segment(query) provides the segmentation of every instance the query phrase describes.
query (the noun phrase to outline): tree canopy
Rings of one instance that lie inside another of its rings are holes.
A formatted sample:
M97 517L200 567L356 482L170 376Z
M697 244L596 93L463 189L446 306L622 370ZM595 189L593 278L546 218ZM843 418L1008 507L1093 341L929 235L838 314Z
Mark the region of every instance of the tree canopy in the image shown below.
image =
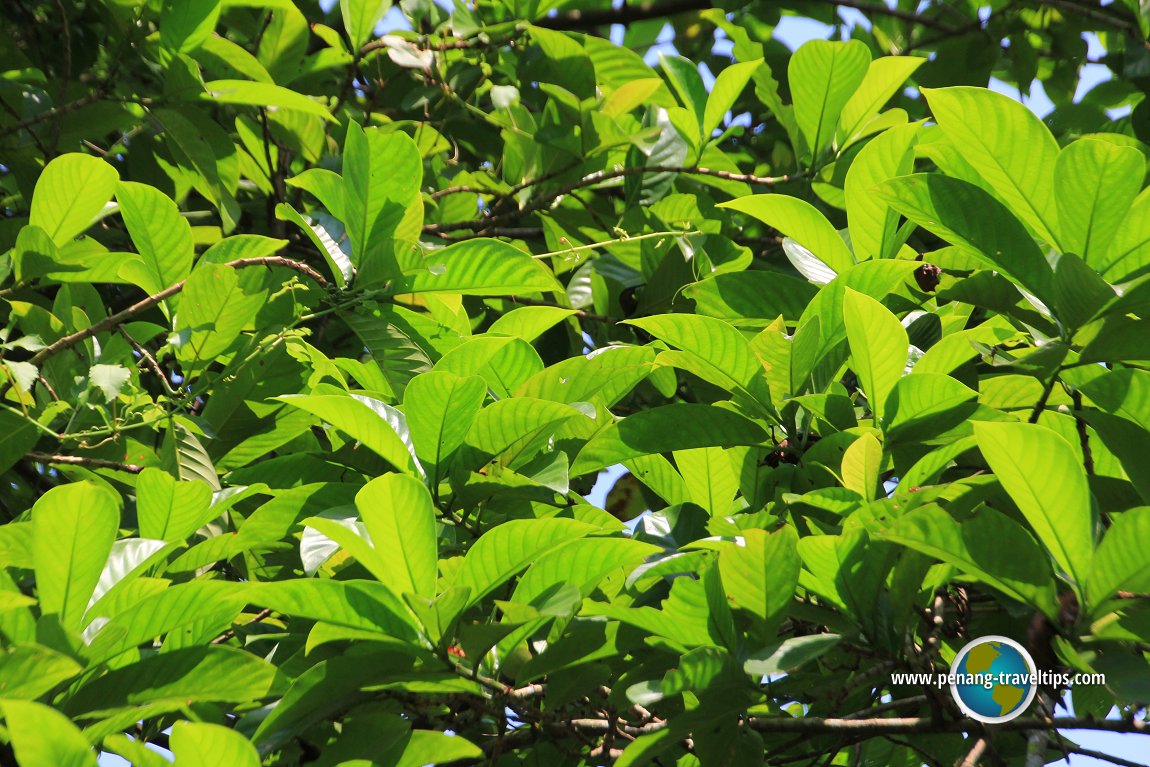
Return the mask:
M10 0L0 47L0 765L91 767L108 752L141 767L215 765L871 765L1037 765L1091 752L1060 729L1144 733L1150 682L1150 195L1145 189L1150 137L1150 19L1144 2L833 0L605 3L600 0L404 0L407 29L378 33L389 0L341 0L335 7L293 0ZM967 641L987 634L1019 640L1041 668L1106 675L1106 684L1042 690L1022 717L993 726L965 717L946 690L892 682L891 673L945 671ZM773 33L791 15L826 23L832 34L791 51ZM987 85L991 77L1027 93L1038 83L1054 107L1044 119ZM1085 65L1104 65L1113 76L1080 94ZM588 499L593 483L610 475L611 492Z

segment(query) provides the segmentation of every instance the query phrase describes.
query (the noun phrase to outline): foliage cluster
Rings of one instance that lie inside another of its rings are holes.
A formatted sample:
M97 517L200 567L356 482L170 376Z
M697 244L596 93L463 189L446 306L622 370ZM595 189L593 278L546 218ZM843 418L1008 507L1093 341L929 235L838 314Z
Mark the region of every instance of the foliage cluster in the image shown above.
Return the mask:
M0 483L0 764L91 767L102 750L144 767L169 763L145 743L167 747L182 765L417 765L479 759L494 764L1041 764L1081 750L1058 726L1138 732L1150 693L1150 465L1150 226L1147 20L1138 2L841 2L606 4L536 0L402 3L414 31L375 36L387 0L346 0L330 11L291 0L11 0L0 45ZM1023 638L1041 665L1107 673L1108 685L1073 690L1074 719L1040 710L988 733L935 690L891 687L891 671L944 669L967 639L988 633ZM834 24L847 40L809 42L793 54L771 36L785 10ZM1023 88L1039 80L1057 108L1046 120L984 86L992 75ZM1073 100L1090 33L1117 77ZM601 471L626 466L603 510L585 499ZM676 50L650 65L641 55L670 24ZM839 7L863 10L868 24L842 23Z

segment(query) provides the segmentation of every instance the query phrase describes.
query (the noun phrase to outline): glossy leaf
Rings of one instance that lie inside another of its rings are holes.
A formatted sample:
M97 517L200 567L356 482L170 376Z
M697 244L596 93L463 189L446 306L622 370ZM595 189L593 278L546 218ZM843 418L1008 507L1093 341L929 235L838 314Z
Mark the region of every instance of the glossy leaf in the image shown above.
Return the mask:
M806 43L792 56L788 69L788 78L792 86L795 118L811 155L818 158L833 139L843 109L864 81L870 62L870 52L859 41L839 42L813 40Z

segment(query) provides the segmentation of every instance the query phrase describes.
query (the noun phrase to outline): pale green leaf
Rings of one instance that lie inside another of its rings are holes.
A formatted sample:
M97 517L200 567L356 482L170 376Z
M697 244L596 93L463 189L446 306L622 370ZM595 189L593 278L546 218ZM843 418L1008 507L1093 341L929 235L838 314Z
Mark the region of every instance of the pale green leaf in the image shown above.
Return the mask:
M507 243L495 239L477 238L457 243L429 254L422 269L403 278L394 293L449 292L480 296L497 295L527 295L544 292L561 292L562 288L548 269L525 252Z
M841 469L843 486L857 493L868 501L874 500L878 489L883 450L882 446L872 433L867 432L850 444L843 455Z
M221 725L198 722L180 721L173 726L170 738L171 751L175 756L179 767L220 767L225 764L231 767L260 767L260 758L252 742L242 734L230 728Z
M0 704L16 760L21 767L97 767L96 755L79 729L65 716L56 710L45 705L29 701L7 700Z
M1112 523L1093 555L1087 591L1091 608L1095 609L1120 590L1142 593L1150 591L1150 549L1145 544L1150 538L1150 507L1140 507L1112 515Z
M922 57L900 56L884 56L870 62L865 77L842 109L837 134L838 145L843 146L852 143L890 98L902 87L905 82L927 59Z
M1085 588L1093 550L1093 529L1090 492L1085 472L1072 447L1063 437L1047 428L1036 424L996 422L976 422L974 428L979 447L992 471L1061 568L1068 574L1080 592Z
M845 243L831 224L814 206L803 200L781 194L763 194L744 197L720 204L721 208L730 208L755 217L793 239L828 265L835 272L840 273L849 269L855 260Z
M120 518L118 497L106 487L83 481L59 486L51 489L38 500L32 510L34 564L38 596L43 614L57 614L63 627L78 630L115 538Z
M1130 212L1130 208L1141 189L1147 163L1141 152L1130 146L1118 146L1107 141L1082 138L1063 148L1058 156L1054 175L1060 242L1064 251L1078 255L1085 263L1096 270L1103 271L1107 265L1107 258L1116 233Z
M211 520L212 488L204 482L188 481L178 481L168 473L155 468L146 468L138 477L136 483L136 501L139 532L142 537L170 541L183 541L202 526Z
M909 173L912 169L914 158L912 148L916 136L917 126L909 125L888 130L871 140L856 156L847 172L844 189L852 247L858 259L889 257L898 229L898 214L889 208L889 204L876 194L876 188L889 179ZM878 59L874 64L888 59Z
M375 27L386 13L391 4L391 0L340 0L340 7L345 29L353 49L360 49L366 41L373 36Z
M887 400L896 382L903 376L907 362L909 345L907 333L899 320L877 300L847 288L843 300L843 317L851 353L852 365L877 421L882 421Z
M486 396L486 387L482 378L475 376L462 377L449 372L431 371L412 379L404 393L405 415L418 455L435 469L432 486L437 486L440 471L463 442L472 426Z
M322 118L330 122L336 122L329 111L319 102L299 92L272 84L241 80L214 80L204 84L206 92L202 97L204 101L231 104L265 107L272 111L280 109L299 112Z
M831 143L844 108L864 81L871 61L870 51L861 41L835 42L824 40L811 40L802 45L792 56L788 68L788 77L791 87L796 121L812 157L817 159Z
M742 530L742 541L725 545L720 549L719 564L723 587L733 608L745 611L754 621L756 638L768 640L774 637L775 630L792 602L798 582L800 563L797 551L797 535L793 527L788 525L772 533L755 529Z
M752 77L763 63L761 59L739 62L723 68L715 80L707 99L702 121L702 139L709 142L713 133L721 124L726 114L732 107Z
M1059 150L1057 142L1043 123L1029 108L1011 97L982 88L968 87L954 87L942 89L923 89L932 114L958 152L1021 219L1048 243L1057 245L1058 226L1054 176Z
M149 293L157 293L185 278L189 273L192 263L194 247L190 225L170 198L154 187L136 182L119 182L116 186L116 195L124 222L142 261L129 263L121 270L123 274Z
M67 153L55 158L45 166L37 181L32 200L28 223L45 231L56 245L64 245L88 228L105 208L116 189L118 174L114 166L93 156L75 153Z
M435 511L430 494L425 486L415 478L399 474L390 474L375 478L362 488L356 496L356 506L371 538L373 547L387 569L383 584L397 594L412 593L429 598L435 595L438 556Z

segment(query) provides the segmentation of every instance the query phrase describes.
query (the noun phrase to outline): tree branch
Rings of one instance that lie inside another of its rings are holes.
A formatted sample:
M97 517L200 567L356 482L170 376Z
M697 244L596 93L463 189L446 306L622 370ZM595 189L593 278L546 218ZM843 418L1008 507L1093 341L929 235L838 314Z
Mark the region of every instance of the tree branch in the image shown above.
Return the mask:
M29 361L33 364L38 364L51 357L101 333L117 327L183 290L187 280L181 280L162 291L148 296L135 304L88 327L58 340L36 353ZM282 257L240 258L224 264L237 269L258 265L287 267L294 270L310 278L322 287L327 287L328 282L308 265Z
M95 469L111 469L134 474L138 474L143 471L145 467L140 465L123 463L104 459L75 456L44 454L40 452L29 452L24 457L35 462L46 464L71 465Z

